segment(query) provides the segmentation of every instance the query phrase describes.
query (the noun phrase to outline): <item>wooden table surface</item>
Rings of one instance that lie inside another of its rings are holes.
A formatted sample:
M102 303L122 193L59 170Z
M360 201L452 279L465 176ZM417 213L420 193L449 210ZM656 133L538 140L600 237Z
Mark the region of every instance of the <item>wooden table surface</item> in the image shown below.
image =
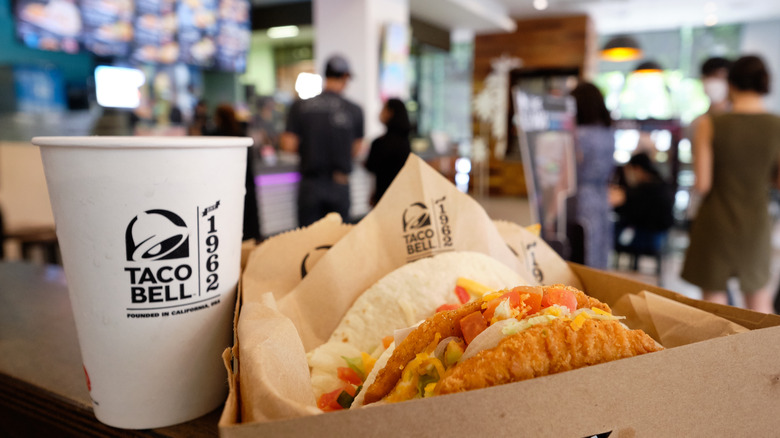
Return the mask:
M218 424L221 408L193 421L170 427L145 430L123 430L104 425L95 418L85 381L75 327L62 266L0 261L0 436L15 437L42 436L142 436L165 437L218 437Z

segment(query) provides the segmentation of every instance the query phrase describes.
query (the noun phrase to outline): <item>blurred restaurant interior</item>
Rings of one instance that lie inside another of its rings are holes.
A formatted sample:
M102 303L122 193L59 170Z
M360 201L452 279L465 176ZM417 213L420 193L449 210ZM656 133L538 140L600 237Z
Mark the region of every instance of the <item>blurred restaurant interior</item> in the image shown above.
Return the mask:
M614 164L623 166L637 150L648 152L674 191L674 224L659 247L639 253L611 251L609 269L696 298L699 290L679 278L691 215L693 174L690 124L711 105L701 82L700 65L713 55L733 59L747 53L763 57L775 83L780 79L780 2L771 0L300 0L0 0L0 258L10 261L26 259L40 263L60 263L52 214L38 149L28 143L36 135L190 135L199 101L212 113L219 104L230 104L254 143L253 154L260 234L264 238L296 228L297 156L279 149L287 111L294 100L311 98L321 92L323 62L336 52L349 59L354 75L344 94L364 109L366 145L384 132L379 116L384 100L395 96L405 102L412 124L411 150L483 205L490 216L527 225L540 222L544 238L568 260L582 262L583 238L566 203L578 190L570 184L551 193L543 188L546 170L563 180L565 158L539 152L552 131L570 139L575 128L571 90L581 81L593 82L602 93L614 123ZM358 157L350 181L350 221L357 222L370 211L374 178L363 166L365 152ZM609 58L604 50L619 37L636 45L626 58ZM780 267L780 228L775 225L772 290L777 290ZM774 87L764 100L770 112L780 113L780 92ZM776 190L770 214L780 217ZM637 68L648 61L656 67L651 72Z

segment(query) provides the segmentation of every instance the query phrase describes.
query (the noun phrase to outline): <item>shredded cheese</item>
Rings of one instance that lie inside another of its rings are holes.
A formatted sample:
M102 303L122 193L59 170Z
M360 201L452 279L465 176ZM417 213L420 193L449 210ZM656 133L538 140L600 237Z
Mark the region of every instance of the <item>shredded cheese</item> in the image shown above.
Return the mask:
M364 352L361 352L361 355L363 366L364 371L366 376L370 373L374 366L376 362L376 359L370 355Z
M578 331L582 326L587 319L591 319L591 317L588 313L584 312L578 314L570 324L572 328L576 331Z
M434 395L434 390L436 386L437 382L434 382L427 384L424 389L424 393L423 397L428 398L426 397L430 397Z
M470 279L463 277L459 277L456 282L456 285L462 287L471 295L480 297L494 290L482 284Z

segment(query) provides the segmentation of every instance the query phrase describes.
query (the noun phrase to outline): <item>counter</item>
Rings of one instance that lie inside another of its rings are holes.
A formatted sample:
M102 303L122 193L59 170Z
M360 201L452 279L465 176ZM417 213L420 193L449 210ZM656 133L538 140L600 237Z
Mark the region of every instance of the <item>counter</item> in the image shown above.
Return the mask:
M217 424L222 407L200 418L177 426L146 430L121 430L102 424L94 416L90 397L85 384L74 320L72 314L64 273L60 266L12 262L0 262L0 436L106 436L211 437L218 436Z

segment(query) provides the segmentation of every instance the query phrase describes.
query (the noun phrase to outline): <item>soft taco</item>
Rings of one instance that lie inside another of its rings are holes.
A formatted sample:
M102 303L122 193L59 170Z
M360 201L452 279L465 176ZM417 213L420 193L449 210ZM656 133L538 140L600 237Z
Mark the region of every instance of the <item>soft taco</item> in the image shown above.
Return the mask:
M661 350L662 346L641 330L630 330L620 322L621 317L612 315L609 306L572 287L555 285L551 286L521 286L486 295L454 310L436 313L386 350L364 383L364 388L355 398L353 407L379 402L396 402L482 388L529 379Z
M348 406L372 368L375 361L391 341L386 337L395 331L420 323L438 310L451 309L473 300L490 291L503 289L515 284L529 284L514 271L492 257L476 252L461 251L444 253L407 264L386 275L361 294L344 316L327 342L307 353L314 393L320 408L324 410L332 410Z

